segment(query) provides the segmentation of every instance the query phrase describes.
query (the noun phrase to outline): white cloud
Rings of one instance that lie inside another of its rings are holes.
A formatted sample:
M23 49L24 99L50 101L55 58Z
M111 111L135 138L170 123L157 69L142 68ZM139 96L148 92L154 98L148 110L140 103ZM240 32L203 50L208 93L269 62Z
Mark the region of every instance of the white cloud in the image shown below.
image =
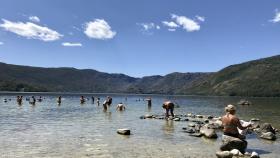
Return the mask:
M33 22L38 22L36 23L40 22L40 21L39 17L35 16L31 16L30 15L29 20Z
M4 43L2 42L0 42L0 45L4 45Z
M62 43L62 46L71 47L80 47L83 45L80 43L75 43L66 42Z
M3 19L1 20L5 23L0 24L0 27L4 28L7 31L17 34L17 35L25 37L29 39L36 39L44 41L54 41L59 39L64 35L62 35L55 31L46 27L40 26L36 24L29 22L24 23L22 22L13 22Z
M89 38L102 39L102 40L109 39L113 39L116 34L116 32L111 30L111 28L109 24L103 19L96 19L93 21L87 22L85 28L84 32Z
M146 32L147 31L155 28L157 26L153 23L140 23L140 24L143 28Z
M275 15L273 19L271 20L270 21L274 23L276 23L280 22L280 13L277 9L275 12Z
M155 24L156 23L150 22L152 23L137 23L137 25L141 26L142 30L141 28L141 32L147 35L152 35L153 34L153 30L156 30L154 29L159 30L160 30L160 26Z
M172 19L174 19L175 20L177 24L181 25L183 28L184 29L188 32L198 31L200 30L200 26L199 23L185 16L180 16L173 14L171 14Z
M173 32L177 30L174 28L169 28L168 31L169 31Z
M198 21L204 22L205 21L205 17L204 17L197 15L195 16Z
M179 25L172 21L170 22L166 21L162 21L162 23L163 25L171 28L175 28L179 27Z

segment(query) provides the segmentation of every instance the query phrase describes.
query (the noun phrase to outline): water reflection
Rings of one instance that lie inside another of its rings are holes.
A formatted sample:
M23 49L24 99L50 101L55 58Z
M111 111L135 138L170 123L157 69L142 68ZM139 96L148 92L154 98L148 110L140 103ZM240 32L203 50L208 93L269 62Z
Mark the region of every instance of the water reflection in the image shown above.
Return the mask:
M174 121L172 120L164 120L164 125L163 123L162 129L165 133L166 134L174 133Z

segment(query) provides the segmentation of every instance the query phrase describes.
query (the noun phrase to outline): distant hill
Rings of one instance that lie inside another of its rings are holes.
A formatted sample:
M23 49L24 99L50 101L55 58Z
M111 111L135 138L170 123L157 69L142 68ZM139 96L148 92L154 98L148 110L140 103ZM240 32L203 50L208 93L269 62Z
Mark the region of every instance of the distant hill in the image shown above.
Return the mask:
M265 97L269 97L273 96L276 97L280 97L280 55L247 62L241 64L233 65L227 67L216 73L211 74L206 80L202 81L198 81L193 84L191 88L186 88L184 92L192 94L211 95L234 96L248 96Z
M168 94L184 94L207 95L238 96L280 96L280 55L229 66L215 73L180 73L176 72L163 76L149 76L141 78L136 78L121 74L111 74L88 69L82 70L71 68L42 68L38 67L22 66L0 63L0 91L34 91L65 92L92 92L115 93L145 93Z

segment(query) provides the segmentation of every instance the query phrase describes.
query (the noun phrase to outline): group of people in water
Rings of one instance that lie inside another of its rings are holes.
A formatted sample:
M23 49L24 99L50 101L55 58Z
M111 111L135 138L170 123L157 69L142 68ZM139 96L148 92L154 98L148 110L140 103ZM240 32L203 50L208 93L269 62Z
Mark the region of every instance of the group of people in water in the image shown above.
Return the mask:
M245 140L245 136L240 134L238 130L238 129L243 130L244 130L252 126L251 124L244 126L241 123L238 117L235 116L236 112L236 107L233 105L229 105L225 107L225 112L226 114L222 117L221 121L222 121L224 135L235 137L240 139ZM175 106L173 102L169 101L165 101L164 103L163 101L162 107L165 111L165 118L174 117L174 108ZM113 101L112 97L108 96L107 96L102 105L105 112L111 106ZM37 101L40 102L44 99L40 96L37 100L34 95L30 98L26 98L26 99L31 105L35 105ZM116 110L120 111L124 111L126 108L124 104L120 103L116 105ZM17 103L22 106L23 100L23 96L17 96ZM147 101L148 108L152 106L152 98L149 97L144 100ZM84 104L89 98L84 98L86 97L82 96L80 98L80 104ZM60 95L57 99L57 103L59 106L62 102L62 98ZM96 103L99 107L100 104L100 97L96 98ZM92 96L91 99L92 99L92 103L95 103L95 97ZM4 99L4 103L5 102L9 101L6 99Z

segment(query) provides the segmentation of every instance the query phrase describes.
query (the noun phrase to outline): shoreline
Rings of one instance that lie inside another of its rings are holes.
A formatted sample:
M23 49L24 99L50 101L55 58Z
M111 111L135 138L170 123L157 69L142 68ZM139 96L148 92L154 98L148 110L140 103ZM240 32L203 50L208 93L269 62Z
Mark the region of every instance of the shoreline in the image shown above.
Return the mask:
M218 98L228 98L226 97L235 98L267 98L276 99L280 99L280 97L263 97L245 96L224 96L206 95L198 95L192 94L194 95L174 94L163 94L139 93L119 93L107 92L109 93L103 92L66 92L27 92L9 91L0 91L0 95L5 94L48 94L53 95L57 94L72 95L81 95L79 94L86 95L94 95L92 94L101 95L109 95L107 94L114 95L120 95L137 96L177 96L181 97L179 96L185 97L183 96L196 97L201 97Z

